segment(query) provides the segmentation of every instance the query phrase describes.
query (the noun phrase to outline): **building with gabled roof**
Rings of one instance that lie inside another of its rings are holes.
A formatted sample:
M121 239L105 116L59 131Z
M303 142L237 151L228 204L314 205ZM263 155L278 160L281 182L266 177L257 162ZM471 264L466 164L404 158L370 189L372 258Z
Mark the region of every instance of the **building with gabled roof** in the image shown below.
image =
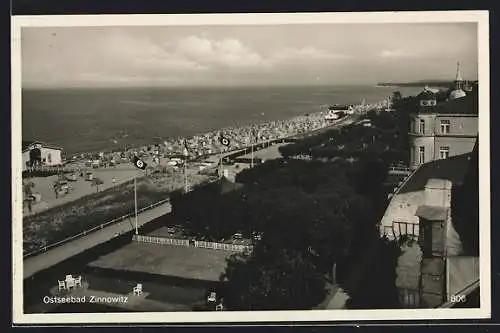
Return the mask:
M478 93L477 86L467 95L462 89L462 81L459 69L455 83L455 89L449 94L449 98L445 101L438 103L437 94L427 88L418 95L419 103L417 108L410 113L409 135L410 151L410 168L414 169L420 165L438 159L445 159L452 156L468 153L473 149L478 132Z
M48 145L42 142L38 141L22 141L22 151L23 171L30 167L43 166L57 166L63 163L62 159L62 155L63 149L59 147Z
M399 242L403 251L396 268L397 277L396 286L400 293L401 307L415 308L452 307L465 300L479 288L479 221L478 144L477 139L473 149L470 153L422 164L397 188L392 197L380 224L381 235ZM457 295L465 295L464 300L456 298Z

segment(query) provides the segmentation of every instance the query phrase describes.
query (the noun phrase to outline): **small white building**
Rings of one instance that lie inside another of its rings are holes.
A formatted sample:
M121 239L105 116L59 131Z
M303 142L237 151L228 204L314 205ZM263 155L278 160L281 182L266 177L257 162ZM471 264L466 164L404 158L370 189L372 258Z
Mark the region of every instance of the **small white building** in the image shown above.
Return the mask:
M48 145L38 141L22 141L22 153L23 171L27 169L30 166L56 166L62 164L62 148L57 147Z

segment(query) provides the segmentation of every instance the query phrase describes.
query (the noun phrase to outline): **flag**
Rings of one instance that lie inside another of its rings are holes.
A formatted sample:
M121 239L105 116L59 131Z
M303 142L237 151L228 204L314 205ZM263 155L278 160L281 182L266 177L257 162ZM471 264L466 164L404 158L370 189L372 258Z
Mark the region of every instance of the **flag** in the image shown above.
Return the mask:
M259 140L260 134L260 131L258 129L254 128L252 130L253 140L256 144Z
M229 139L221 135L219 141L220 139L220 143L225 146L226 146L226 147L230 145L230 143Z
M134 165L138 168L144 170L145 170L147 165L143 160L136 156L134 156L133 161Z
M184 144L183 155L186 157L190 156L189 155L189 148L187 142L186 138L185 140L184 138Z

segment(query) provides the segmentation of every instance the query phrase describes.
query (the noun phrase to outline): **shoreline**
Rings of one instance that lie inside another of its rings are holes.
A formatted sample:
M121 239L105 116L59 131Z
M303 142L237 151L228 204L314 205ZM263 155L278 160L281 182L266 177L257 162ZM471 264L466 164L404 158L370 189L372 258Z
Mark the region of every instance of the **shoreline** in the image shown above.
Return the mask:
M68 154L62 162L60 166L64 166L76 162L84 160L104 154L105 156L120 153L143 153L147 155L154 149L162 148L163 158L176 157L182 154L183 146L182 142L185 140L189 143L204 138L216 138L217 140L211 147L215 151L205 154L198 154L194 159L204 158L221 153L223 154L251 147L251 143L242 146L242 140L251 141L251 130L268 132L268 137L255 141L254 144L260 144L268 141L284 139L329 127L334 124L330 124L323 118L327 111L326 109L320 109L326 105L319 105L320 111L317 111L279 120L261 122L237 127L228 126L214 130L184 136L158 137L151 138L144 140L149 143L137 144L128 144L113 147L113 142L104 149L98 150L86 150ZM300 125L306 125L309 123L316 123L313 128L309 128L303 131L296 130L291 133L272 134L272 128L284 127L291 124ZM220 133L231 140L231 145L229 149L222 147L218 141ZM195 145L188 148L195 150L200 147ZM318 122L324 122L320 126L316 126ZM361 105L355 105L356 108Z

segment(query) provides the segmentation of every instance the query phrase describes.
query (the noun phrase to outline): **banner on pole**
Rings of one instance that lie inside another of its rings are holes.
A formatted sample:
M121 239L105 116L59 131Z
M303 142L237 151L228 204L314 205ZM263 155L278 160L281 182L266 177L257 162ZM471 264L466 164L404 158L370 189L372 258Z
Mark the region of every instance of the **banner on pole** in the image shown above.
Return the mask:
M133 160L133 164L138 168L144 170L146 169L147 165L143 160L136 156L134 156Z
M183 154L184 157L189 157L189 149L188 144L186 139L184 139L184 143Z
M222 135L221 134L219 141L220 139L220 143L225 146L226 146L226 147L230 145L230 140Z

